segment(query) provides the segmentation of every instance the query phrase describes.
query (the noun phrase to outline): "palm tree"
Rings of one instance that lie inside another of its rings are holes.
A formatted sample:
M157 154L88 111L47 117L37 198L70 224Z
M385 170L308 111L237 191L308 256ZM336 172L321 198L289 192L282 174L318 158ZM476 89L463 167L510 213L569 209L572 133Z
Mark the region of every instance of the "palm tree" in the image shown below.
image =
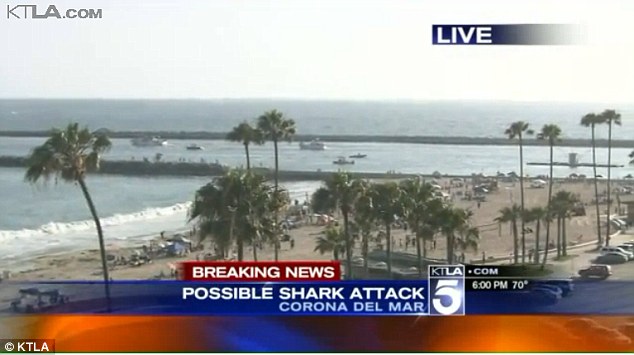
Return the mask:
M592 154L594 182L595 198L596 203L597 235L597 242L598 246L602 246L603 240L601 234L600 211L598 185L597 177L596 160L596 148L595 129L596 125L602 124L604 118L600 116L593 113L589 113L582 117L580 122L582 126L591 128Z
M469 220L473 214L470 211L455 207L447 206L439 215L440 228L446 239L446 250L447 254L446 258L449 265L455 263L455 250L466 250L473 247L477 248L478 230L469 226ZM456 237L456 233L460 233L460 236Z
M521 208L515 204L510 207L506 207L500 210L500 215L494 220L500 224L503 223L510 223L513 236L513 249L514 263L517 264L519 260L519 249L518 224L518 220L522 218Z
M555 194L551 203L552 209L557 218L558 232L558 239L557 248L558 256L567 256L567 247L566 224L572 210L577 202L576 196L567 191L560 191Z
M362 238L362 251L364 275L368 275L368 262L369 246L371 234L375 227L375 216L372 203L371 186L368 182L362 180L359 184L358 196L355 202L354 209L354 221Z
M314 251L320 252L321 255L332 251L334 260L339 260L340 256L346 248L346 239L345 232L339 228L331 227L324 231L324 235L317 238L316 245Z
M392 226L396 221L398 216L402 214L401 191L397 183L393 182L385 182L383 183L378 183L373 185L372 190L372 201L377 220L381 222L386 229L387 259L387 264L389 277L392 277L392 235L391 237Z
M276 110L265 112L265 113L259 116L257 126L262 135L262 139L272 141L274 145L274 157L275 161L274 180L274 186L276 191L278 190L279 160L278 143L281 141L290 141L296 132L294 119L286 119L282 113ZM274 236L275 258L276 262L279 258L279 243L278 236ZM275 224L278 224L278 217L276 213L274 217Z
M359 195L360 189L360 181L352 178L352 175L346 172L337 172L325 181L325 186L319 189L313 194L312 205L317 206L331 210L339 210L343 219L345 243L346 263L346 273L348 278L352 278L352 254L353 248L350 233L350 215L353 209L355 202Z
M263 139L261 131L253 127L247 122L243 122L234 127L232 131L228 133L226 138L231 141L238 142L242 143L244 145L246 158L246 166L247 170L250 170L250 162L249 145L253 143L258 145L263 144Z
M86 174L99 169L101 155L110 149L112 143L105 135L92 133L86 128L80 128L77 123L71 123L64 130L53 129L48 139L40 146L34 148L27 160L27 169L24 179L30 183L35 183L42 179L46 181L55 176L56 180L60 179L65 182L76 182L80 187L96 226L99 243L107 307L107 311L110 312L110 296L109 277L103 231L95 205L90 194L85 180Z
M529 128L529 124L523 121L518 121L513 123L506 129L505 133L509 139L518 139L519 152L520 158L520 200L522 215L525 209L524 194L524 187L523 180L524 182L523 165L523 137L527 135L532 135L534 132ZM525 245L525 224L522 219L521 226L522 260L523 264L525 260L526 243Z
M621 115L614 110L606 110L599 115L602 117L604 123L608 124L608 156L607 187L607 222L606 243L606 247L610 242L611 200L611 157L612 135L612 129L613 125L621 126Z
M413 178L401 182L403 215L409 226L415 235L415 239L419 277L423 277L423 260L426 256L426 248L425 241L433 238L435 231L433 223L436 219L438 212L442 207L442 202L434 196L434 189L432 185L424 182L419 178Z
M553 154L554 146L556 142L560 141L560 137L562 132L560 127L554 124L547 124L542 127L541 132L537 136L538 139L547 141L549 145L549 176L548 199L548 204L552 200L553 184L554 180L553 171L554 158ZM549 220L547 220L546 230L548 234L550 230ZM539 225L541 218L537 220ZM540 249L536 249L536 253L539 254L538 251ZM538 257L535 258L538 260Z
M541 222L544 221L547 214L547 209L540 207L534 207L528 211L529 215L530 215L530 219L536 223L535 238L535 242L534 263L539 264L540 237ZM546 219L546 228L550 228L550 223L549 219ZM547 234L546 248L547 248L548 238L548 231Z
M545 243L543 260L541 266L541 270L544 270L548 259L548 254L550 247L550 226L552 222L554 215L554 214L551 209L551 207L549 204L544 210L545 213L543 219L547 226Z

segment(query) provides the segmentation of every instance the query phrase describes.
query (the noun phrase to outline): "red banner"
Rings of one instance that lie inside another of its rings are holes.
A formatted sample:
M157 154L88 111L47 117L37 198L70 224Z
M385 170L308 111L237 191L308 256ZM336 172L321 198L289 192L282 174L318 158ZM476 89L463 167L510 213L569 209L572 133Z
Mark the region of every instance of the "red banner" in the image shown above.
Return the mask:
M282 261L278 262L268 261L257 262L249 261L245 262L225 261L216 261L206 262L190 261L181 264L180 277L183 280L194 281L332 281L341 279L341 269L339 261Z

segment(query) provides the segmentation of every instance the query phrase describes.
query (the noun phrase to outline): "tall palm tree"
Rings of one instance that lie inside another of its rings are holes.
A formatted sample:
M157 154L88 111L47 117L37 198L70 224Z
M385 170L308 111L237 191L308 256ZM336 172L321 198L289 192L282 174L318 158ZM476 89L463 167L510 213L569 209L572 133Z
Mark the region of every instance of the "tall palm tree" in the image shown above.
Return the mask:
M344 251L346 247L345 244L346 240L345 233L341 228L330 227L324 231L323 236L317 237L316 245L314 251L318 252L322 255L329 252L333 252L333 260L339 260L341 255Z
M612 137L612 131L613 125L621 126L621 115L614 110L609 109L602 112L600 116L603 117L603 122L608 124L608 156L607 187L607 224L606 241L606 245L609 245L610 241L611 201L611 159Z
M514 204L513 206L504 208L499 211L500 215L494 220L500 224L503 223L510 223L513 236L513 251L514 263L517 264L519 260L519 251L518 220L522 218L522 214L521 209L518 205Z
M567 220L570 216L571 212L578 200L575 195L567 191L560 191L556 193L551 202L551 207L557 218L558 229L558 244L557 246L558 256L567 256L567 243L566 228Z
M548 229L547 230L545 241L544 254L542 261L543 259L541 266L541 270L544 270L548 259L548 255L550 247L550 227L552 223L554 215L552 211L551 207L549 204L544 210L545 214L544 215L543 220L546 224Z
M382 183L373 184L372 202L378 221L380 221L386 229L387 259L387 264L389 277L392 278L392 226L396 221L398 216L402 214L401 191L397 183L393 182L386 182Z
M440 229L446 238L446 250L447 254L446 258L449 265L455 263L455 250L465 250L474 246L475 243L477 249L477 240L478 236L477 229L471 228L469 225L469 221L472 215L471 211L465 210L457 207L447 206L439 215ZM456 236L456 232L460 234L460 236Z
M27 160L27 169L24 179L30 183L35 183L42 179L46 181L55 176L56 180L60 179L65 182L76 182L80 187L96 226L99 243L107 307L109 313L111 302L110 296L109 277L103 231L99 217L85 180L88 173L99 169L101 155L110 149L111 143L107 136L90 132L87 128L80 128L77 123L71 123L64 130L53 129L48 139L40 146L34 148Z
M432 185L424 182L419 178L412 178L402 182L400 187L403 193L401 193L403 210L403 215L408 224L409 228L414 232L418 266L419 277L423 277L423 259L426 253L425 241L432 238L435 230L432 224L436 219L438 212L442 206L442 202L434 196L434 189Z
M339 210L343 219L345 243L346 265L346 274L348 278L352 278L352 256L353 248L350 233L350 216L354 206L355 202L359 195L361 181L353 179L352 175L346 172L336 172L325 181L325 186L317 190L313 195L312 205L326 207L331 210Z
M542 207L534 207L527 212L530 214L530 219L536 223L535 237L534 260L534 264L539 264L540 237L541 227L541 222L544 221L547 214L547 210ZM550 223L548 219L546 219L546 224L547 224L546 228L550 228ZM547 238L546 244L548 241L548 235ZM547 243L545 247L547 248Z
M532 135L534 132L529 128L529 124L523 121L517 121L513 123L506 129L505 133L509 139L516 139L518 140L520 164L520 197L521 213L523 216L525 210L524 193L523 152L523 138L528 135ZM525 224L522 219L521 226L521 233L522 255L522 263L525 263L525 253L526 249L525 236Z
M585 127L590 127L591 129L592 159L594 183L596 215L597 225L597 242L598 246L603 246L603 241L601 233L600 210L600 205L598 187L597 174L596 151L596 145L595 130L596 126L603 123L604 118L601 116L593 113L589 113L582 117L580 124Z
M560 127L554 124L547 124L542 127L541 132L537 135L537 139L547 141L549 145L549 176L548 199L548 205L552 199L553 187L554 179L553 172L554 156L553 152L555 143L559 141L561 136L562 132ZM549 219L547 219L546 231L547 235L550 231ZM536 251L537 255L539 254L537 248ZM536 221L541 221L541 217ZM538 260L538 257L535 258Z
M277 192L279 185L278 177L279 173L279 160L278 143L282 141L290 141L296 132L294 120L285 118L283 114L276 110L271 110L259 116L257 126L264 140L272 141L274 146L274 157L275 161L274 180L274 187ZM274 238L275 261L279 260L279 235ZM277 225L278 223L278 217L276 213L274 220Z
M226 138L231 141L238 142L244 145L246 158L246 166L247 170L250 170L250 161L249 144L256 144L258 145L263 144L263 139L261 131L253 127L247 122L243 122L234 127L231 132L228 133Z
M369 246L371 234L375 227L375 216L372 203L371 184L365 181L361 181L359 184L358 196L354 205L354 220L361 236L362 251L364 275L368 275L368 271L369 267L368 262Z

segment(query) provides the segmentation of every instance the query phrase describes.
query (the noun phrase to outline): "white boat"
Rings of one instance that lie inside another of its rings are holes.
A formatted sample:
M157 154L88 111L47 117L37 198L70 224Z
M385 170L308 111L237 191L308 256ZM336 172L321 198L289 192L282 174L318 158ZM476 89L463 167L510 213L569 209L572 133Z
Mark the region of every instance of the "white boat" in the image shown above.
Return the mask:
M333 161L333 164L338 165L353 165L355 162L352 160L348 160L344 157L342 156L339 156L337 160Z
M300 149L305 150L324 150L326 149L326 145L318 139L315 139L309 142L300 142Z
M162 139L159 137L138 137L140 138L135 138L131 140L132 145L139 147L163 146L167 145L167 140Z
M186 147L187 150L204 150L204 147L201 146L196 144L191 144Z

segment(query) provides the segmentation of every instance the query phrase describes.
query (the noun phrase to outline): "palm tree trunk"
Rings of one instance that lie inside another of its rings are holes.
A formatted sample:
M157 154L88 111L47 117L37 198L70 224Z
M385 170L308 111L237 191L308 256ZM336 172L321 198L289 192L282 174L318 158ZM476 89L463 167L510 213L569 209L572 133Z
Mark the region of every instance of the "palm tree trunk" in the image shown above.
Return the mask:
M279 210L275 209L274 214L274 221L276 227L274 233L274 255L275 261L279 261L279 250L280 248L278 224L278 211ZM278 146L277 139L273 139L274 147L274 157L275 161L274 178L274 190L277 197L278 191L278 171L279 167L278 154Z
M453 264L454 260L454 237L453 233L447 233L447 241L446 245L447 249L446 252L446 256L448 264Z
M523 166L523 145L521 132L519 136L520 160L520 187L521 209L521 231L522 253L522 264L526 263L525 262L525 222L523 217L525 209L524 196L524 186L523 179L524 181Z
M538 217L536 226L535 243L534 260L535 264L539 264L539 255L540 239L540 235L541 221Z
M369 247L369 234L370 233L366 232L362 234L363 241L361 242L363 243L362 247L363 259L364 277L368 277L369 267L368 261Z
M421 244L421 239L418 231L416 231L415 236L416 240L415 241L416 245L416 249L418 265L418 275L421 280L423 276L423 272L422 268L423 268ZM418 228L417 226L414 228Z
M392 246L391 225L390 223L386 223L386 227L387 249L387 264L389 277L391 280L392 276L392 249L391 251Z
M100 253L102 264L102 269L104 281L104 285L106 297L106 308L107 312L111 312L111 306L110 281L109 272L107 264L105 245L102 227L94 204L85 182L84 179L81 177L77 179L89 208L96 226L98 237L100 249Z
M344 238L345 242L346 264L346 273L347 279L353 279L352 260L352 245L350 236L349 231L349 218L348 211L341 210L342 214L344 223Z
M514 240L513 245L514 264L517 264L519 260L519 248L518 243L519 245L518 234L517 221L513 219L512 223L513 233Z
M551 214L550 213L550 208L552 199L552 195L554 180L553 172L554 158L553 149L554 143L551 139L550 144L550 149L549 156L550 154L549 171L549 181L548 200L548 204L546 208L547 215ZM545 255L547 255L547 251L549 247L550 227L551 222L551 218L546 218L546 238L545 251ZM544 266L546 262L544 259Z
M567 241L566 230L567 218L565 217L563 218L562 219L562 256L566 256L567 254Z
M557 257L560 257L561 255L561 217L557 216Z
M599 247L603 245L603 240L601 234L600 209L599 202L598 183L597 179L596 158L596 153L595 130L595 126L593 123L591 128L592 132L592 152L593 166L594 182L595 198L596 202L595 207L596 205L597 233L597 243Z
M246 166L247 170L250 170L250 159L249 148L249 144L247 143L244 144L245 149L246 159Z
M257 252L257 244L255 243L253 243L253 259L254 261L258 261Z
M549 249L550 237L550 223L548 223L550 219L551 218L547 218L546 236L545 243L543 261L541 266L541 270L544 270L547 262Z
M609 246L610 242L610 233L611 225L610 221L611 211L611 149L612 127L612 123L611 121L607 123L609 127L608 132L608 160L607 183L607 211L606 242L606 246Z

